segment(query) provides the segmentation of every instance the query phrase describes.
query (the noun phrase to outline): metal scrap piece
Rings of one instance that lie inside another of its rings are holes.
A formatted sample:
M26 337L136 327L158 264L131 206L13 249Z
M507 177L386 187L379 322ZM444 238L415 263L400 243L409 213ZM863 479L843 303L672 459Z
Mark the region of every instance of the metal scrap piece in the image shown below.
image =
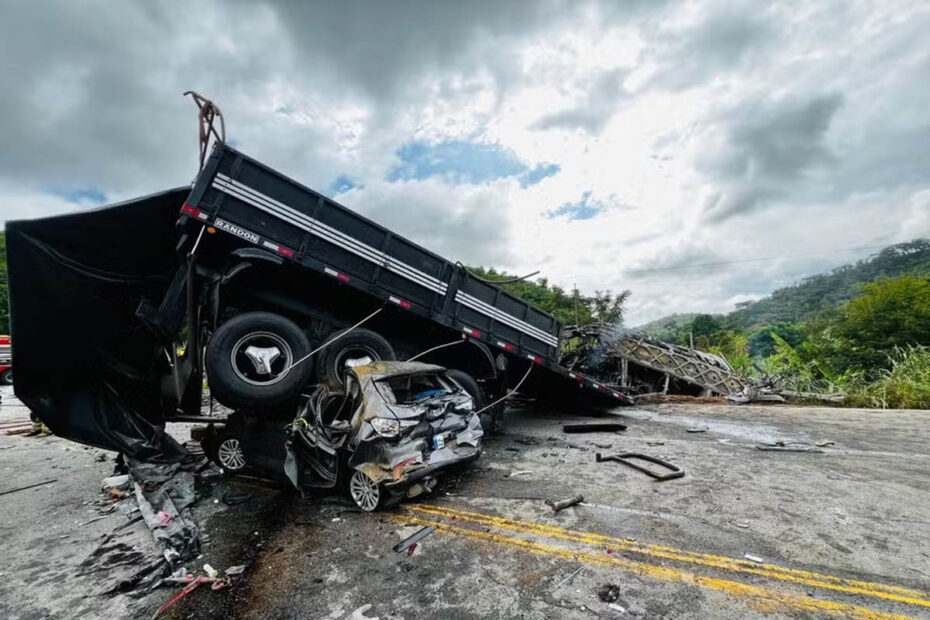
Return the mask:
M393 546L393 552L401 552L415 545L424 538L436 530L436 526L428 526L419 530L408 538L401 541Z
M790 445L780 441L770 444L760 443L755 445L756 449L763 451L792 452L823 453L823 450L818 448L802 444L794 445Z
M616 423L589 423L587 424L582 424L562 425L563 432L568 433L610 432L620 431L624 431L627 429L627 425Z
M545 503L552 508L553 512L558 512L567 508L583 502L585 498L580 494L578 494L573 497L561 500L546 500Z
M680 467L662 459L648 455L636 453L625 453L614 455L603 456L599 453L596 453L596 462L600 462L611 460L618 462L638 470L648 475L658 481L666 481L683 477L686 472ZM655 472L629 459L638 459L659 465L670 470L670 473L663 474Z

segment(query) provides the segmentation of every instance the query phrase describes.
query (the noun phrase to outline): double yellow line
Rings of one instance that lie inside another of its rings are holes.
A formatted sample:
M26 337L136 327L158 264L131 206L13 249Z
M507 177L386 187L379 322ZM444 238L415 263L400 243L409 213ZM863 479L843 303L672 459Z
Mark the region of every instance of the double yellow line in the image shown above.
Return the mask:
M764 577L802 585L930 608L930 599L922 592L896 586L851 579L768 564L759 564L729 557L683 550L660 545L640 544L629 539L607 536L492 515L432 505L407 505L410 511L477 525L594 546L603 549L597 553L581 552L440 522L440 530L475 539L480 539L526 550L599 565L619 567L666 580L684 581L737 595L750 597L763 606L785 606L811 611L818 611L865 618L899 618L906 617L846 604L803 597L733 581L702 576L680 570L617 557L614 552L622 551L646 557L687 563L739 573ZM406 519L422 524L437 525L436 521L414 517Z

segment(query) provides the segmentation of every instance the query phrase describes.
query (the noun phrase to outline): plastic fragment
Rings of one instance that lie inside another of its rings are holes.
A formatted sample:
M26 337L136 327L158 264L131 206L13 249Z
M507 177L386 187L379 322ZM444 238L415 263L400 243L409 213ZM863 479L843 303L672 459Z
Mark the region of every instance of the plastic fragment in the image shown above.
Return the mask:
M749 554L745 554L744 557L747 560L758 563L763 563L764 561L762 558L754 555Z

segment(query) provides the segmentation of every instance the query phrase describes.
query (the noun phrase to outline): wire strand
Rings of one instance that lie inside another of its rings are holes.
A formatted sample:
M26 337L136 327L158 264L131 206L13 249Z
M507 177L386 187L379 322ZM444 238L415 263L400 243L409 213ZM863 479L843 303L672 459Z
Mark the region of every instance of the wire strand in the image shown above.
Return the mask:
M479 414L503 401L507 399L515 393L523 383L529 375L535 365L531 364L523 377L517 384L513 389L504 396L479 410L474 413Z
M282 374L282 375L311 357L315 354L339 339L345 336L375 316L383 310L385 306L384 305L348 329L341 332L300 359L289 366Z
M461 339L458 339L454 341L433 347L422 352L408 359L407 361L413 361L420 357L437 350L465 342L465 338Z

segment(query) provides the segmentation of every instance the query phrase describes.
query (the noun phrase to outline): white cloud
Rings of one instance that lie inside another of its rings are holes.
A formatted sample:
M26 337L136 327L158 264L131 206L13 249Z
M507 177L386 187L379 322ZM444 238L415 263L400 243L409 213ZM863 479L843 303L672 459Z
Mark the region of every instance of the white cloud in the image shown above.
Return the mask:
M926 46L930 7L906 2L767 3L575 3L550 0L538 3L456 2L405 3L171 2L163 4L19 3L6 9L0 28L0 212L4 219L39 216L76 208L42 188L79 188L118 200L189 182L196 169L194 106L179 93L195 88L219 102L237 147L313 187L325 189L342 174L361 185L338 198L444 256L525 273L536 270L566 288L632 290L629 319L632 324L675 311L721 311L795 279L862 256L873 246L930 234L930 161L924 152L930 139L930 58ZM453 184L439 178L386 182L404 145L416 141L433 144L454 141L499 145L523 162L557 164L560 172L524 189L515 177ZM604 206L598 216L587 220L547 217L558 206L578 202L589 192L589 203Z

